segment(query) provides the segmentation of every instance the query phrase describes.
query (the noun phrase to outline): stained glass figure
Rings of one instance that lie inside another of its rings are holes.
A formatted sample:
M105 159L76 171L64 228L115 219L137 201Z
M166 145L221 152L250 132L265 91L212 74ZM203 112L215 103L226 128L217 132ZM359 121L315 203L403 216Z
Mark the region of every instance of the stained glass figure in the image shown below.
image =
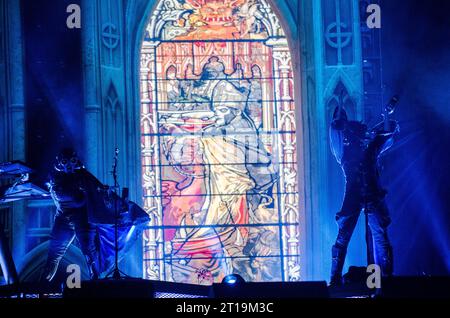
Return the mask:
M144 234L144 277L185 283L208 284L219 282L228 274L238 274L248 281L299 280L299 227L296 133L293 74L287 40L277 18L265 0L166 0L159 3L148 24L141 51L141 128L143 196L145 209L151 215L152 223Z

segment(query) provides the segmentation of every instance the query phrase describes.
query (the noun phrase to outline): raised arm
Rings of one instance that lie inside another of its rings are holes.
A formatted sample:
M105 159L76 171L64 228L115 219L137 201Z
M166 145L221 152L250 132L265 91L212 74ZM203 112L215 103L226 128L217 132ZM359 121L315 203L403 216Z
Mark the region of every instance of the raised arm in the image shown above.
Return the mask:
M372 128L371 132L377 135L384 135L388 136L393 135L399 132L400 131L400 127L398 122L394 120L389 120L388 130L385 129L385 122L383 121L378 124Z
M385 124L386 123L382 122L376 125L371 131L373 138L372 144L375 148L378 153L381 154L390 148L391 148L394 142L394 137L400 130L398 122L394 120L390 120L388 123L388 130L385 129Z

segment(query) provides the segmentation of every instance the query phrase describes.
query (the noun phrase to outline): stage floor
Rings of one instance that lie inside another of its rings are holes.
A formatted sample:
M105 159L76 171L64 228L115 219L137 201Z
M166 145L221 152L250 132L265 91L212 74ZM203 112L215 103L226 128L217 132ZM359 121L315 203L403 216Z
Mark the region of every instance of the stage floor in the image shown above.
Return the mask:
M333 299L351 298L450 298L450 277L394 277L382 281L382 289L370 289L361 282L349 283L337 288L327 286L325 282L301 282L289 283L285 282L269 283L244 283L237 285L215 284L211 286L203 286L137 279L82 281L80 287L71 289L56 285L48 285L36 283L25 283L14 286L10 285L0 286L0 298L40 299L53 298L131 298L160 299L201 298L220 299L225 298L272 299L300 299L305 298L312 299L335 298Z

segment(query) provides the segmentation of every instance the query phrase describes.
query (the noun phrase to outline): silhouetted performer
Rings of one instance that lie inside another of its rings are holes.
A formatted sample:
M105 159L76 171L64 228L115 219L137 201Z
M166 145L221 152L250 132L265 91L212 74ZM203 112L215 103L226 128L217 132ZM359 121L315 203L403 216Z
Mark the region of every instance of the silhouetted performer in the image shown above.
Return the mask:
M88 217L86 188L86 178L88 173L83 166L76 154L72 149L64 149L56 158L56 160L49 184L49 189L53 200L57 208L52 229L47 261L44 271L43 279L50 282L56 274L60 262L70 245L76 237L78 240L82 251L85 256L91 278L98 278L99 273L98 266L98 248L96 244L96 226L88 221Z
M342 271L345 260L348 245L362 209L367 214L369 226L373 237L375 262L381 267L382 275L387 276L391 275L393 271L393 261L392 248L388 239L387 228L390 223L390 218L384 199L387 192L381 187L378 166L378 160L381 154L393 145L393 137L399 130L398 122L392 121L381 123L369 132L365 124L357 121L349 121L344 108L338 107L334 113L330 129L330 141L333 154L343 170L346 182L344 199L341 211L337 213L336 218L339 229L338 235L332 251L331 285L340 285L342 281ZM387 131L384 126L388 126Z
M147 213L134 203L118 196L110 187L104 185L94 176L86 170L73 149L64 149L57 157L49 184L50 193L57 209L52 230L47 261L42 279L49 282L54 278L60 262L73 240L77 238L82 252L86 259L91 279L96 279L101 274L109 270L113 266L115 246L114 241L115 234L114 227L116 219L116 207L118 215L118 250L124 252L138 237L138 227L150 221Z

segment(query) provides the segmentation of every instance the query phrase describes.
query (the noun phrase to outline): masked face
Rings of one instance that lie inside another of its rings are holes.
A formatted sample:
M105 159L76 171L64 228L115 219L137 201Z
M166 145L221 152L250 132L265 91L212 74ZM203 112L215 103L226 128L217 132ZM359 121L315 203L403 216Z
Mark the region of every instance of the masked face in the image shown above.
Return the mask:
M77 168L78 170L81 166L80 161L76 155L70 156L60 156L62 155L58 156L57 155L55 167L54 165L55 170L66 173L73 173Z
M214 108L215 118L215 122L216 126L224 126L229 124L236 116L236 115L233 110L234 109L224 106L218 106Z

